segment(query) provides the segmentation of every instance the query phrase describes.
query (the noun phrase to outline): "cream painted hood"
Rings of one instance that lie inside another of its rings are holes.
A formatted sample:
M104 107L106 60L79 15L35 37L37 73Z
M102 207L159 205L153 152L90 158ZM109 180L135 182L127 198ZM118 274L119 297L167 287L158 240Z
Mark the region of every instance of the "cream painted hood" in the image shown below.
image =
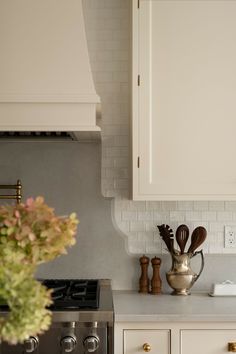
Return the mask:
M76 137L82 132L90 134L101 130L96 124L96 107L100 100L95 90L91 70L88 53L81 0L0 0L0 132L25 132L26 136L33 132L73 132Z

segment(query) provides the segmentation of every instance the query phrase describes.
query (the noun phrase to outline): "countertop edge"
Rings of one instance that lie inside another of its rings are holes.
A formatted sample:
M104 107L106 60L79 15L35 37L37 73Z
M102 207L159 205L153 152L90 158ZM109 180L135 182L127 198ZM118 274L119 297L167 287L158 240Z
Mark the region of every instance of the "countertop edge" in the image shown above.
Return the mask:
M135 291L126 291L117 290L113 292L114 314L115 322L131 322L136 323L141 322L146 323L163 322L196 322L222 322L229 323L236 322L236 297L210 297L207 292L194 293L189 296L170 296L170 294L163 294L156 296L141 294Z

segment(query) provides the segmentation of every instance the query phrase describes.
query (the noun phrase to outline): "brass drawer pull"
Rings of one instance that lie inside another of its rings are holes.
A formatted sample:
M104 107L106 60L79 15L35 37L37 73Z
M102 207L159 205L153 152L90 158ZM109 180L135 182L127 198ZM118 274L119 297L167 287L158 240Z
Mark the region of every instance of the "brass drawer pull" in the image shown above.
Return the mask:
M151 347L148 343L144 343L143 346L144 353L145 352L150 352L151 351Z
M236 342L229 342L228 345L228 351L231 352L236 352Z

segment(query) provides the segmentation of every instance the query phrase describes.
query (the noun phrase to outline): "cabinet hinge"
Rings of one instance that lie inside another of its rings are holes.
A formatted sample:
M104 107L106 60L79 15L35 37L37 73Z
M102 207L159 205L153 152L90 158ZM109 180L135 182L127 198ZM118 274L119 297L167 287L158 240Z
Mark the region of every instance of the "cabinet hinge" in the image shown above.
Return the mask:
M137 160L137 166L139 169L140 165L140 157L138 157Z
M137 0L137 6L139 10L140 7L140 0Z
M140 75L138 75L138 81L137 79L138 85L139 87L140 85Z

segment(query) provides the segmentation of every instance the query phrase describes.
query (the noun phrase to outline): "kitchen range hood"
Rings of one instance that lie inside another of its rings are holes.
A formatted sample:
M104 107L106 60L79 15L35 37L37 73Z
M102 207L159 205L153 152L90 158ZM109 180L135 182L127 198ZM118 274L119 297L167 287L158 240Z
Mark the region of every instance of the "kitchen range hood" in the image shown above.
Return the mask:
M0 139L58 139L71 138L76 140L84 137L88 139L99 136L100 129L96 124L96 108L100 100L96 93L92 76L88 53L81 0L0 0Z

